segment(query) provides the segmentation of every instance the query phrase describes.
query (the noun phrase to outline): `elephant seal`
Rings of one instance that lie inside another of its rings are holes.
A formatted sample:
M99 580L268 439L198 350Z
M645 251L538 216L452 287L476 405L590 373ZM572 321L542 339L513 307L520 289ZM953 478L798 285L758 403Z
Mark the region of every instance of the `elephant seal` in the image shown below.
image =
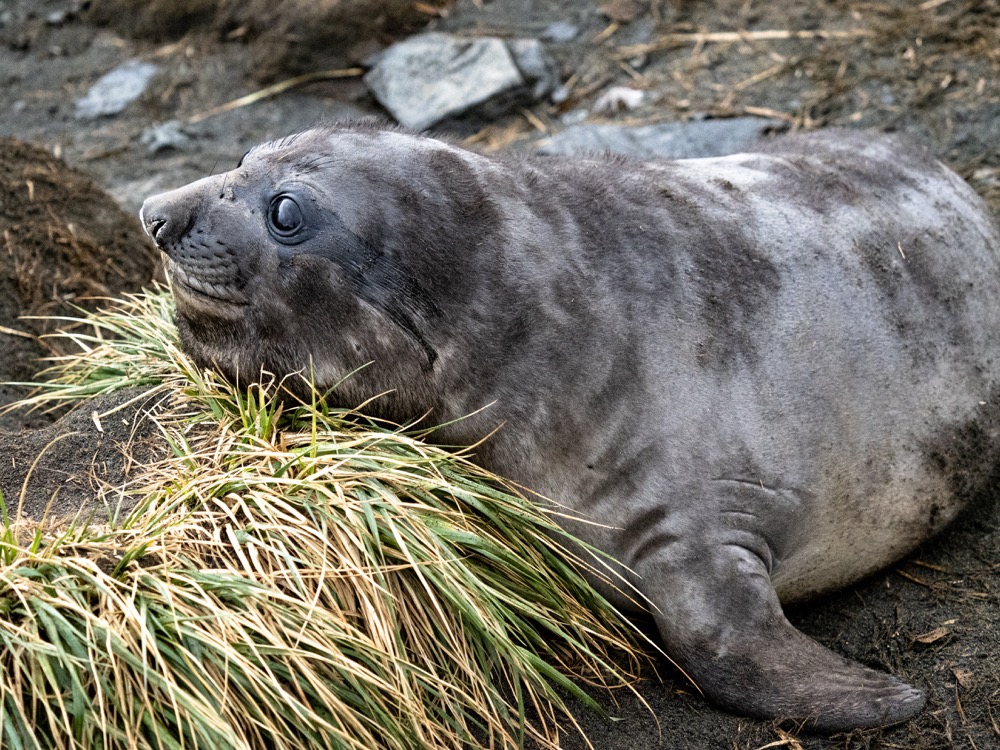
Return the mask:
M428 137L361 124L315 129L252 149L235 169L146 200L141 217L151 237L169 257L182 344L198 363L234 378L311 371L319 388L347 407L387 393L367 405L371 415L403 422L427 413L444 425L434 437L447 444L469 444L502 426L478 451L478 461L593 522L565 519L566 530L612 556L651 604L667 651L709 698L739 714L800 720L824 732L890 724L912 717L926 702L921 690L838 656L792 627L780 605L840 588L892 563L947 524L967 500L990 487L1000 463L1000 238L983 205L968 186L938 162L890 137L835 131L781 138L753 153L706 159L642 162L616 157L487 158ZM622 606L628 599L606 585L605 593Z

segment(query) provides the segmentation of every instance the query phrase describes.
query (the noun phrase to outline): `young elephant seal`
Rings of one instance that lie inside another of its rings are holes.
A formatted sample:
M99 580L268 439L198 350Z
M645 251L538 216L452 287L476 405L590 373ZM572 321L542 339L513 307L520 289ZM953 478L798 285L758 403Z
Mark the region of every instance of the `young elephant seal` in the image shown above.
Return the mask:
M402 422L429 412L439 423L476 413L435 433L446 444L471 443L502 424L478 452L480 462L602 525L565 521L568 531L614 556L651 603L667 650L710 698L737 713L802 720L824 731L883 725L910 718L925 704L921 691L830 652L789 625L779 604L843 587L893 562L943 527L969 498L987 487L1000 458L1000 239L980 200L952 171L888 138L840 131L782 139L758 152L708 159L641 163L618 158L493 159L421 136L358 125L314 130L253 149L234 170L146 200L141 216L148 232L169 257L182 343L198 362L232 377L312 371L321 390L339 384L332 398L351 406L390 390L368 406L374 415Z

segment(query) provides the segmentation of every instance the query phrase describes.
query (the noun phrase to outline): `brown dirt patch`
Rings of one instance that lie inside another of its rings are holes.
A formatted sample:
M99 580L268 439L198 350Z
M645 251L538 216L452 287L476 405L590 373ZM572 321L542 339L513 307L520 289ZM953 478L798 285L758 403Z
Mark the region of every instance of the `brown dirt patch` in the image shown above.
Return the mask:
M265 0L155 0L141 4L130 0L94 0L88 17L93 23L108 25L124 35L161 41L179 37L196 29L227 41L240 40L250 45L256 62L255 77L265 81L292 74L342 65L351 58L364 55L365 41L415 30L434 17L439 9L448 6L452 0L427 0L421 3L410 0Z
M39 147L12 139L0 139L0 344L5 354L0 360L0 381L29 381L42 366L41 357L59 353L57 342L39 337L55 330L55 322L20 318L23 316L79 316L79 308L92 309L99 303L93 299L135 290L151 281L159 259L134 218L123 212L91 179ZM22 395L23 389L0 385L0 406ZM0 427L17 425L10 416L0 416Z
M168 445L146 414L158 401L158 395L143 397L144 389L127 389L107 396L96 398L43 428L16 432L0 431L0 488L8 516L13 520L19 517L34 522L44 519L55 525L76 517L100 523L131 508L132 501L123 491L143 466L165 457Z

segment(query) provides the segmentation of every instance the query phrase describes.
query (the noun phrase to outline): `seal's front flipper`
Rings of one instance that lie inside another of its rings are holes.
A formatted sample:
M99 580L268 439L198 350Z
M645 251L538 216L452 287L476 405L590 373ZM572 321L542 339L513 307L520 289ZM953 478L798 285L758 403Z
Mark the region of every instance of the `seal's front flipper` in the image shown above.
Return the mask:
M763 562L756 554L743 547L728 544L712 548L676 541L643 561L640 569L644 592L660 610L656 618L668 652L709 699L734 712L758 717L791 719L821 731L845 731L861 727L879 727L903 721L920 712L926 700L922 692L889 676L845 659L796 630L785 618Z

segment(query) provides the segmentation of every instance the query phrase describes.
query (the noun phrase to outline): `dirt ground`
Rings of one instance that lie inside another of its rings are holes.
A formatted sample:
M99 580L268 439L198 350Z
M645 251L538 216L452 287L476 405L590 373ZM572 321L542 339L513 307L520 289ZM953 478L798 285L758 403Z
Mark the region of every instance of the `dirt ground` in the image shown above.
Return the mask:
M614 84L649 91L642 105L610 119L636 124L705 116L756 115L784 119L794 128L842 126L902 131L922 139L1000 211L1000 0L676 0L612 0L599 9L601 0L462 0L439 16L434 3L414 5L437 30L536 38L554 21L570 21L579 31L572 40L545 44L560 66L569 97L559 105L543 103L488 124L456 121L440 128L482 149L527 149ZM103 3L62 0L0 0L0 134L36 143L89 174L134 215L145 196L232 166L251 145L324 121L381 113L356 75L299 86L251 105L220 111L216 108L269 82L306 71L353 68L388 40L384 18L371 35L331 42L303 32L300 18L270 29L221 23L216 16L193 13L189 21L138 33L123 16L113 28L97 26ZM828 737L795 733L793 728L741 719L716 710L666 664L640 686L652 713L624 694L617 706L603 696L614 722L579 713L597 750L664 748L911 749L1000 748L1000 503L985 497L952 528L893 569L847 591L792 611L794 624L839 653L928 688L929 704L923 715L899 727ZM78 121L73 104L101 74L132 57L155 63L160 69L144 96L115 117ZM140 138L147 126L178 119L191 139L180 148L152 154ZM1 362L16 356L12 336L0 334ZM9 197L0 196L0 216L9 225ZM580 739L569 733L566 748L584 747ZM284 8L309 8L310 3L289 3Z

